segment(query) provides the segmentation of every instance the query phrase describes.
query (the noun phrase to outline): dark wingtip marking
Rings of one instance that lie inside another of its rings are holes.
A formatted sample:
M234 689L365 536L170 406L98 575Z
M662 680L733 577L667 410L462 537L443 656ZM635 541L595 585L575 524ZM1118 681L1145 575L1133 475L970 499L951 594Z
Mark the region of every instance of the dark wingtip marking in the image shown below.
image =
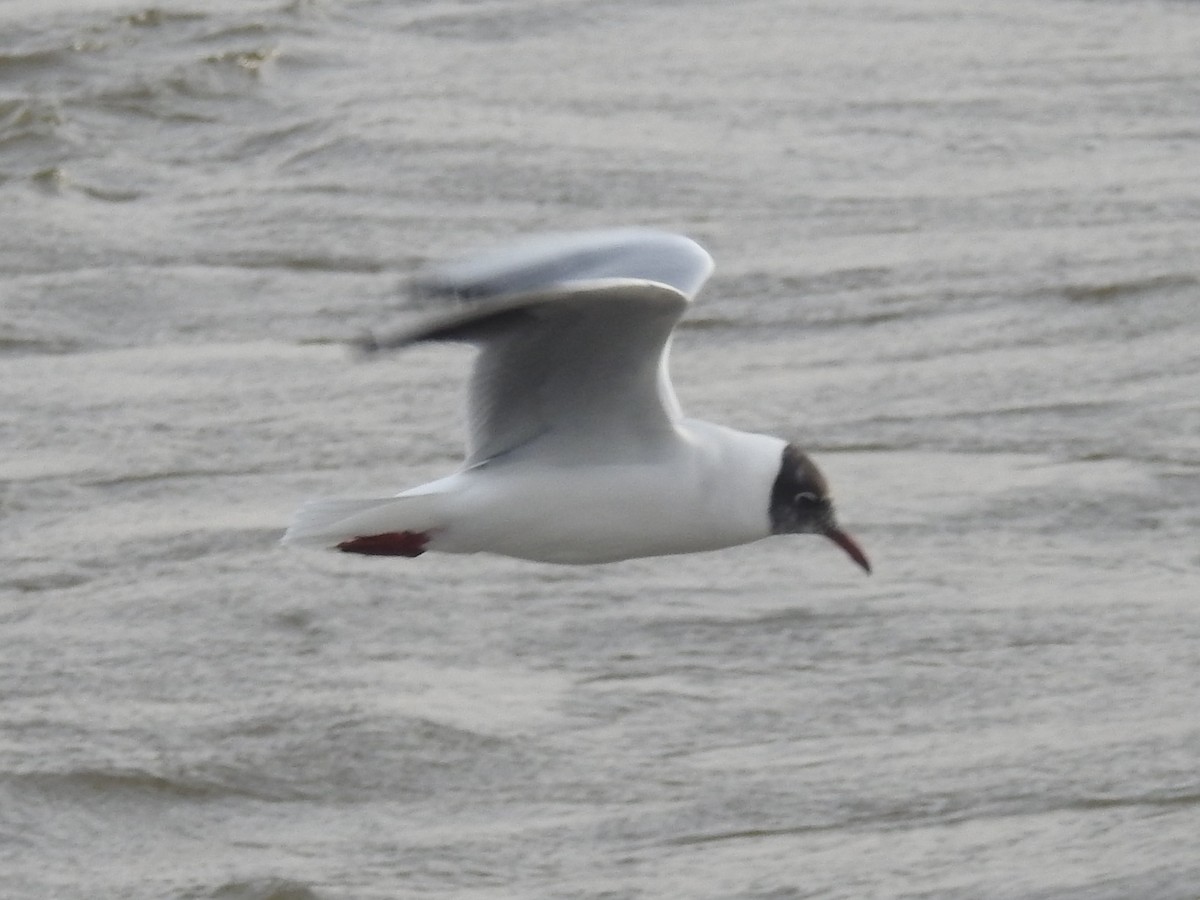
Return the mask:
M404 531L357 537L338 544L337 549L345 552L381 556L399 556L414 558L424 553L430 537L428 533Z

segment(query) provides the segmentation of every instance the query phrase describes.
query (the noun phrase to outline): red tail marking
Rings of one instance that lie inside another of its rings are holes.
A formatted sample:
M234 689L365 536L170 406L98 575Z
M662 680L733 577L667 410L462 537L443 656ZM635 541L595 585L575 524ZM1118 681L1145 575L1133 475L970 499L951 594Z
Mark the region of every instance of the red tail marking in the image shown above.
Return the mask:
M429 533L404 531L357 537L338 544L337 549L346 552L368 555L387 556L400 556L414 558L424 553L430 537Z

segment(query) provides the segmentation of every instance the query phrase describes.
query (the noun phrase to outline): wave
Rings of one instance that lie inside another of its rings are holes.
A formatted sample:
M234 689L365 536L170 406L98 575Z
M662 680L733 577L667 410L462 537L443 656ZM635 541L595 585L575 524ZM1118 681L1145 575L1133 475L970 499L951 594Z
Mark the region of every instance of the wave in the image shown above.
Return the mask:
M229 881L209 891L198 892L193 889L181 896L187 900L320 900L320 896L310 886L298 881L276 878Z
M7 776L11 786L14 781L22 788L31 789L52 797L68 796L76 802L101 796L128 798L135 795L146 797L157 796L168 798L213 798L235 794L251 797L256 795L215 778L181 772L170 774L135 768L83 768L63 773L39 773L20 776Z
M55 335L18 334L0 335L0 356L41 355L64 354L78 352L88 346L82 338L63 334Z
M0 72L7 78L27 77L62 64L66 60L69 51L67 47L48 47L44 48L19 49L0 51Z
M1068 285L1062 288L1062 295L1069 301L1084 304L1103 304L1114 303L1152 293L1171 292L1195 288L1200 282L1195 276L1183 274L1169 274L1148 277L1075 285Z
M35 96L0 98L0 148L23 141L39 141L53 138L59 135L66 120L60 104L54 100Z
M744 825L688 833L661 840L665 846L683 846L790 837L807 833L865 828L892 830L948 825L1025 816L1041 816L1127 809L1189 807L1200 804L1200 795L1193 786L1175 791L1159 791L1141 795L1080 797L1031 795L992 798L981 802L970 791L959 795L931 795L905 805L892 804L887 802L853 804L815 816L808 822Z
M6 760L0 775L0 791L9 810L70 807L103 811L118 802L125 808L240 799L265 803L324 803L363 802L384 798L413 802L452 790L470 792L472 788L495 787L530 777L539 770L522 741L415 716L375 713L341 716L332 708L326 717L307 708L291 705L234 721L189 727L184 716L169 733L152 723L123 738L123 747L109 750L119 760L100 762L25 758Z

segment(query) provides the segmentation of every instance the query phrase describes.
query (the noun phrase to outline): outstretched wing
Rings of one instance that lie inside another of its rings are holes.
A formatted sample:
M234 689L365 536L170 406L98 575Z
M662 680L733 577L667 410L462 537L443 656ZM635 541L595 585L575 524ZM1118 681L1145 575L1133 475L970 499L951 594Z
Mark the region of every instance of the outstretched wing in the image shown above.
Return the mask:
M608 278L635 279L665 284L692 300L713 270L712 259L704 249L685 236L649 229L621 228L538 235L503 247L443 265L414 278L414 290L419 296L452 298L467 301L536 292L568 283Z
M481 347L470 382L468 464L477 464L535 442L538 451L562 462L629 459L651 455L674 435L679 409L667 372L667 350L672 329L713 267L707 252L686 238L658 232L622 230L549 237L444 267L418 280L421 291L454 303L395 333L363 343L366 350L382 350L430 340L469 342Z

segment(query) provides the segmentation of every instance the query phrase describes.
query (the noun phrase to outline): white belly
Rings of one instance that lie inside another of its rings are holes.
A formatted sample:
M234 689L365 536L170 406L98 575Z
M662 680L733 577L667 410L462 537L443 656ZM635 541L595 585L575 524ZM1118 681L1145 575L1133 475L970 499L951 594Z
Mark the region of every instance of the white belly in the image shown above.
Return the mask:
M433 536L429 548L445 552L492 552L535 561L579 564L710 550L758 540L770 534L768 505L770 488L778 468L781 440L721 430L738 437L737 446L750 446L760 453L731 453L727 444L682 442L669 460L608 466L548 467L526 463L488 466L454 475L457 488L445 503L446 525Z

